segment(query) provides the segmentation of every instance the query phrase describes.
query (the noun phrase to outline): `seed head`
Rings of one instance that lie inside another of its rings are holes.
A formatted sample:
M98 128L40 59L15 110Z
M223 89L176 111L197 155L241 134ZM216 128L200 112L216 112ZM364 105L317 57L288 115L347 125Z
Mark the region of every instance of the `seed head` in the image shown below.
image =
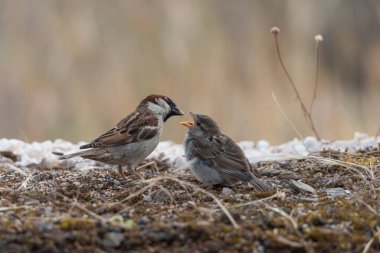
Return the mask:
M277 27L272 27L270 31L271 31L272 34L276 35L280 33L280 29Z
M323 39L322 35L319 34L314 37L314 38L316 42L320 42L324 40Z

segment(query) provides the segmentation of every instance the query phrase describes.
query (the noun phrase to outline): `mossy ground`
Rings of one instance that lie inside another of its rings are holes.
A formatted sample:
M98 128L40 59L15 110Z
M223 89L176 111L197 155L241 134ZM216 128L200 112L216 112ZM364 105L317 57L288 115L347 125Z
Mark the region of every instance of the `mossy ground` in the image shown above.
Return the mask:
M379 151L375 149L350 154L328 151L320 153L313 158L261 163L254 166L257 174L266 179L278 189L278 193L255 193L249 185L242 184L231 187L232 191L217 186L204 188L208 193L202 192L196 187L182 184L165 177L169 175L194 185L199 185L188 171L171 171L164 163L156 161L158 167L150 166L141 170L140 174L147 182L134 176L126 180L120 180L116 172L109 170L74 171L71 166L51 167L45 164L36 165L25 168L26 175L22 175L0 164L0 204L0 250L6 252L122 252L128 251L137 252L361 252L366 249L370 252L380 251L380 198ZM290 180L300 180L316 189L315 194L295 190L289 184ZM211 194L221 200L239 226L235 228L229 219L216 203ZM333 198L324 191L329 188L343 188L351 192L347 195ZM325 158L335 159L343 164L328 162Z

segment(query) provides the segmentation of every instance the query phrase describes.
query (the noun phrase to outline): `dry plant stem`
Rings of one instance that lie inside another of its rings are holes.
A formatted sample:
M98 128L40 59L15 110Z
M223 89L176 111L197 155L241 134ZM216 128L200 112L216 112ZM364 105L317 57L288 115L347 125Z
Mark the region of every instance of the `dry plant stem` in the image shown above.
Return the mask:
M268 201L276 198L283 199L285 198L285 193L283 192L277 192L273 195L268 197L247 202L230 206L227 207L231 209L234 208L236 208L248 206L260 204L262 204L266 201ZM220 211L220 209L215 208L217 209L208 210L209 212L214 213Z
M146 191L147 190L153 187L156 183L157 182L150 182L150 184L149 184L136 192L130 195L126 198L120 201L122 203L127 201L140 195Z
M276 236L275 240L280 243L282 243L288 246L295 248L301 248L304 246L301 243L292 241L280 235Z
M357 198L356 200L366 207L369 211L376 215L380 217L380 214L371 206L362 200L363 199Z
M217 204L222 210L228 218L236 230L239 226L228 210L216 196L210 192L203 189L196 185L180 180L176 178L170 177L166 177L178 183L180 183L189 187L191 187L195 190L199 191L211 197Z
M158 169L156 164L153 160L152 162L150 162L140 166L141 167L136 168L135 171L137 172L142 169L151 165L154 165L157 172L158 172Z
M159 176L157 177L153 178L143 181L149 185L147 186L123 200L120 202L123 202L128 201L127 200L139 195L149 188L153 187L155 185L161 181L166 180L170 180L175 182L181 185L193 188L193 190L201 192L211 197L216 203L228 218L235 229L239 228L239 226L228 210L216 196L210 192L207 191L194 184L186 182L176 178L168 176Z
M274 35L276 50L278 58L279 58L280 64L286 75L296 95L298 101L299 101L301 108L309 126L315 135L318 140L322 140L321 139L317 131L311 115L307 109L299 93L297 88L290 75L283 61L280 50L279 46L278 37L278 33L273 33Z
M16 206L12 207L0 207L0 212L12 211L15 210L22 209L31 208L28 206Z
M304 142L304 138L298 130L290 120L285 112L282 108L277 99L273 91L272 93L272 97L277 107L280 111L282 115L287 122L293 129L296 133L302 142L305 148L308 152L309 153L311 153L307 146Z
M375 136L375 140L377 140L380 135L380 125Z
M378 228L377 227L377 232L375 234L368 242L364 248L362 252L363 253L367 253L371 247L375 239L377 238L378 241L380 241L380 229Z
M24 176L28 176L29 174L25 172L25 171L17 167L10 164L3 164L6 166L2 167L2 168L6 169L11 170Z
M235 208L242 207L246 206L259 204L264 202L270 200L277 198L285 198L285 193L283 192L276 192L274 195L261 199L256 200L247 202L245 203L234 205L229 208Z
M330 158L321 157L310 155L305 156L303 155L296 155L291 154L287 155L283 156L290 159L312 159L317 162L322 162L327 164L338 165L348 169L350 171L352 171L360 175L363 179L363 180L367 181L365 176L359 170L354 168L358 168L364 170L368 177L373 181L375 180L375 176L372 171L368 168L364 166L349 162L346 162Z
M98 220L106 222L108 220L104 218L89 210L77 202L74 202L73 205L79 209L83 211L89 215L93 217Z
M108 220L91 211L86 208L82 205L77 202L76 200L74 201L68 197L63 194L57 192L56 194L62 197L66 200L70 202L71 202L72 205L83 211L89 215L93 217L98 220L106 222Z
M319 67L319 45L320 41L318 40L316 40L315 43L315 65L316 69L315 74L315 83L312 100L310 105L310 109L309 110L310 114L312 114L313 106L317 96L318 81Z
M292 226L294 231L300 239L300 244L302 245L306 252L310 253L314 253L315 251L313 247L312 249L311 243L305 240L299 230L299 226L296 220L290 215L289 215L281 209L277 207L273 207L263 203L266 208L284 217ZM296 243L298 242L295 242L294 246L296 246Z
M170 204L172 205L175 201L172 195L168 189L162 186L158 186L161 191L162 189L162 193L163 191L170 199Z
M375 180L375 177L372 171L368 168L364 166L349 162L345 162L338 160L330 158L323 158L315 156L306 156L313 159L318 160L329 162L333 164L339 165L344 167L348 169L348 170L352 170L358 173L362 176L365 181L366 179L363 174L359 171L351 168L351 167L363 169L366 173L369 178L373 181Z
M17 189L16 191L20 191L22 189L26 189L27 187L29 182L33 176L34 175L31 175L27 177L20 185Z

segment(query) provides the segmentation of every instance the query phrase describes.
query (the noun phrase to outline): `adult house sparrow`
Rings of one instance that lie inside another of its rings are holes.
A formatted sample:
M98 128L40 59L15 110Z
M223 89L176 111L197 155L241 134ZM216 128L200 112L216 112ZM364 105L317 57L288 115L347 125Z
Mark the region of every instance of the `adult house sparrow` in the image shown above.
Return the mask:
M188 128L185 139L184 144L186 159L192 162L191 171L198 180L205 185L212 185L216 184L229 185L242 181L248 182L253 186L256 191L272 191L273 189L262 180L256 177L251 171L251 165L240 147L230 138L222 133L214 120L205 115L190 113L194 121L185 121L180 123Z
M136 110L123 119L113 128L100 136L88 144L81 146L80 149L88 149L63 156L58 159L65 159L78 156L85 158L119 166L119 172L124 179L123 164L127 167L128 172L132 172L140 162L144 160L157 146L160 140L164 122L172 116L184 114L169 97L158 95L150 95L141 101Z

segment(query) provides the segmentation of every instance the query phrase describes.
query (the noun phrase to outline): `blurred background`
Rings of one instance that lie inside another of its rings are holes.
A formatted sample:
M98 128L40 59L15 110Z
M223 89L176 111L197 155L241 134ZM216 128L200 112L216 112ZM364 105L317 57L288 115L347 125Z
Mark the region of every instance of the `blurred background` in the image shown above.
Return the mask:
M314 36L321 33L324 39L320 46L320 79L313 115L317 129L323 139L338 139L351 138L356 130L375 135L380 124L379 114L380 102L380 0L331 0L327 1L299 0L232 1L226 0L141 0L137 1L87 0L46 1L40 0L0 1L0 138L17 138L28 141L62 138L74 142L91 140L111 128L121 119L134 110L140 100L151 93L165 94L173 99L181 109L210 115L219 123L223 131L238 141L265 139L276 145L298 136L284 119L272 99L272 91L289 118L304 136L312 135L293 92L280 66L276 55L271 27L278 26L281 30L279 38L284 60L307 105L311 102L315 79ZM185 130L177 121L183 120L177 117L169 119L162 139L182 142Z

